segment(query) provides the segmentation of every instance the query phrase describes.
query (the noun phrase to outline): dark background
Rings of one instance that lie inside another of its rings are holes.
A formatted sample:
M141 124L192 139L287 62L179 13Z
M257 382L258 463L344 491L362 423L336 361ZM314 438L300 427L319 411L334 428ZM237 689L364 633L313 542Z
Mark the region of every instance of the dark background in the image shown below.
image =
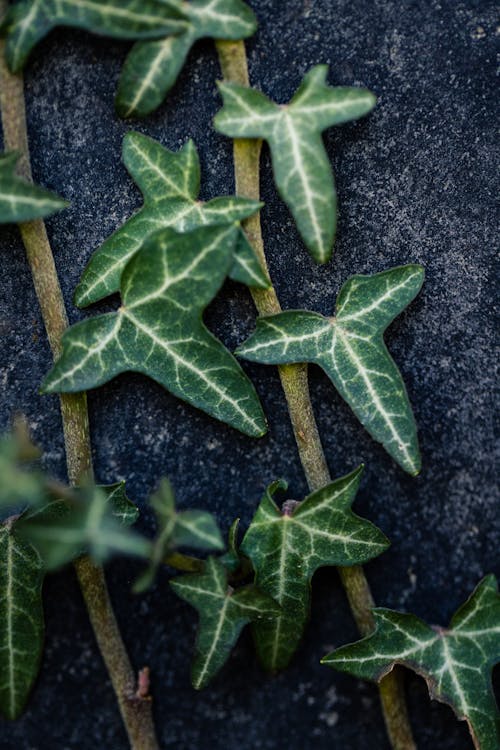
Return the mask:
M339 233L332 263L318 268L310 258L272 184L268 151L263 158L263 228L273 278L284 307L305 307L329 314L341 284L351 273L371 273L410 261L424 264L427 278L422 294L388 331L387 342L403 373L419 426L424 468L417 480L406 476L368 436L319 370L311 369L312 396L331 471L338 477L365 461L366 469L355 509L375 522L393 542L389 552L365 567L378 604L413 612L443 626L484 574L499 571L500 527L494 468L494 303L491 273L495 236L494 52L499 30L494 1L306 0L252 0L261 28L248 44L251 81L276 100L286 103L311 65L329 63L331 84L367 86L378 95L378 107L366 120L327 131L324 138L336 173L340 202ZM357 636L336 572L328 568L315 577L311 625L289 670L272 679L264 675L256 663L247 633L212 686L199 695L190 688L189 668L197 615L170 592L164 572L152 591L138 599L128 591L138 566L122 559L110 564L107 578L134 665L150 664L161 747L184 750L236 748L386 750L388 746L374 688L319 665L320 656ZM231 143L208 127L220 104L214 81L220 76L213 44L198 43L166 104L153 116L135 125L117 120L112 105L119 69L129 46L64 29L52 35L35 50L25 75L34 178L69 199L72 207L47 221L71 321L83 316L71 304L72 291L91 252L140 205L140 196L120 161L122 135L134 126L176 150L191 136L201 150L203 198L233 191ZM289 479L291 496L303 497L306 488L275 369L243 364L255 382L269 418L270 434L261 440L249 439L188 407L142 376L124 375L89 395L96 475L101 483L127 479L130 497L142 504L163 474L171 477L181 507L204 507L214 512L225 530L236 514L247 524L267 483L280 475ZM126 749L127 742L72 571L49 577L46 586L47 640L42 672L24 717L16 723L0 723L0 746L5 750ZM37 387L52 362L17 229L1 228L3 272L0 277L2 430L16 409L28 415L34 437L46 449L45 464L55 475L64 478L63 443L57 397L39 397ZM447 707L429 702L424 682L408 673L407 688L418 746L459 750L473 747L466 730ZM252 329L256 315L246 289L228 282L205 318L227 345L234 348Z

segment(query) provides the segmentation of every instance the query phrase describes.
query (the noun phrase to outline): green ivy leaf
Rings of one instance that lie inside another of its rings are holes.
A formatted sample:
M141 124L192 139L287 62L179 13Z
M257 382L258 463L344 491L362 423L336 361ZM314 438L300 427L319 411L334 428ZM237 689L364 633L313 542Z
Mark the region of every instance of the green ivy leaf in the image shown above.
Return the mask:
M44 574L42 562L35 549L17 535L13 520L0 524L0 713L7 719L16 719L22 712L35 679L38 673L43 646L44 622L41 593Z
M277 105L259 91L234 84L220 84L224 105L214 120L215 129L231 138L263 138L270 146L275 181L280 195L291 211L301 235L313 258L319 263L325 263L331 256L336 230L336 194L332 171L321 137L322 131L329 127L362 117L375 106L376 100L372 93L361 88L331 87L326 85L327 66L319 65L310 70L289 104L285 106Z
M123 306L117 312L98 316L74 325L64 334L62 355L44 381L43 392L75 392L97 387L124 371L141 372L154 379L175 395L220 420L251 436L262 436L266 430L265 418L254 387L232 355L206 328L202 320L202 312L219 290L233 262L234 245L239 236L239 227L205 227L186 234L179 234L171 229L162 230L146 240L142 248L128 263L121 277Z
M185 31L175 36L170 36L158 41L140 42L135 45L126 60L120 79L116 100L117 111L123 117L145 117L159 106L175 82L195 41L207 37L215 39L243 39L253 34L257 26L255 16L249 7L240 0L194 0L189 3L178 3L187 17L187 27Z
M322 367L344 399L373 438L382 443L386 450L403 469L414 476L419 472L421 464L415 423L404 383L399 371L388 352L383 339L384 330L414 298L422 286L424 275L422 267L415 265L407 265L369 276L355 275L343 285L337 300L335 317L330 318L308 311L290 311L258 319L256 331L235 353L246 359L267 364L280 364L302 362L314 363Z
M18 177L15 173L15 168L19 157L17 153L0 154L0 224L7 223L18 223L47 216L66 207L68 203L53 193L43 188L34 185Z
M3 26L7 31L6 58L12 72L19 72L24 66L33 48L53 29L58 26L67 26L81 28L96 34L128 39L157 38L165 34L183 33L188 27L187 19L181 9L183 5L175 0L84 0L22 0L11 7Z
M150 499L150 504L156 514L158 526L158 532L153 544L150 565L133 586L136 593L144 591L152 584L158 568L168 554L181 547L187 547L203 550L222 550L224 546L219 528L212 514L199 510L177 511L175 505L175 495L168 479L163 479L158 490Z
M151 552L151 543L126 527L136 520L138 513L137 509L126 496L124 482L106 487L77 488L76 493L77 501L55 500L41 508L28 511L16 523L16 533L36 549L42 560L46 570L54 570L72 561L83 554L89 554L97 563L101 563L112 555L118 553L148 558Z
M99 485L99 488L104 494L110 514L124 525L129 526L133 525L137 520L139 516L139 509L128 497L126 493L126 485L125 481L121 481L110 485Z
M273 483L266 492L243 540L241 550L252 562L255 572L255 584L281 606L280 616L269 622L260 622L252 625L259 658L266 669L274 671L287 666L301 639L309 614L312 577L318 568L325 566L349 566L362 563L382 553L388 546L388 541L381 531L368 521L357 516L350 509L358 488L363 466L308 496L301 502L288 500L280 511L273 499L274 492L288 487L283 480Z
M29 465L41 455L31 443L26 442L23 436L15 431L11 434L6 434L0 438L0 512L15 509L19 506L37 507L46 502L47 495L44 485L43 474Z
M228 585L227 571L221 562L213 558L208 559L203 573L186 575L176 579L170 583L176 594L193 606L199 613L199 626L192 669L192 683L196 690L203 688L224 665L244 626L253 621L275 617L279 612L279 607L270 597L252 585L245 586L235 591Z
M455 613L448 628L430 627L416 616L381 608L374 609L376 632L361 641L340 648L325 657L322 662L338 670L362 678L378 682L399 663L422 675L427 683L431 698L450 705L459 719L467 721L477 750L497 750L500 745L500 719L492 687L491 670L500 660L500 601L494 576L489 575L482 580L466 603Z
M248 199L236 197L220 197L205 203L199 201L200 169L198 154L194 144L191 140L178 152L169 151L154 140L139 133L132 132L125 136L123 144L123 160L130 174L140 188L144 198L144 205L138 212L104 242L92 256L75 291L75 304L84 307L118 291L122 272L127 263L140 248L145 240L162 228L170 227L184 233L202 226L215 225L230 225L255 213L263 204ZM230 277L250 286L268 287L269 281L243 231L239 229L238 241L235 246L234 259L229 272Z

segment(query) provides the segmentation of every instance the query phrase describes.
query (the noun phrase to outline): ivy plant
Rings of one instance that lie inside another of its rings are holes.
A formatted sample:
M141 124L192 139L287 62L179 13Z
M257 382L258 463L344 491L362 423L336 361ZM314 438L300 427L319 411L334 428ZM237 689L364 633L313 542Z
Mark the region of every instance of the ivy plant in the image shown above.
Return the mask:
M376 105L376 96L366 88L327 85L327 65L312 66L288 104L277 104L250 83L243 39L253 34L258 23L250 7L240 0L21 0L10 5L1 0L0 96L5 154L0 157L0 223L19 223L55 362L42 383L42 393L60 393L69 482L48 477L38 462L39 454L22 428L0 442L0 713L11 720L21 715L42 661L44 629L42 595L45 575L73 563L133 750L158 750L149 692L148 669L134 670L120 635L101 566L115 555L133 556L142 568L132 587L136 595L166 584L198 612L199 621L192 672L193 687L203 689L227 662L243 628L250 624L259 660L269 672L287 667L308 624L313 577L319 567L337 566L363 640L337 649L322 661L339 670L380 683L382 707L391 745L396 749L415 747L394 665L404 665L424 676L432 696L452 706L459 718L467 720L477 750L493 750L499 745L498 714L491 686L491 668L500 658L500 604L494 577L486 576L446 629L430 627L415 616L375 607L362 565L386 551L390 542L379 528L350 510L361 480L362 467L332 481L321 443L307 384L307 364L320 365L364 427L406 473L417 475L421 466L417 429L403 379L384 342L385 329L417 296L425 276L421 266L411 263L370 275L349 277L340 290L332 317L305 310L282 310L267 267L260 222L259 161L261 140L269 145L277 190L293 216L305 249L318 264L331 259L337 225L337 198L332 168L321 137L325 129L366 116ZM213 126L234 141L235 194L199 202L200 168L197 148L190 139L177 152L142 134L129 131L123 141L123 161L143 196L143 206L94 251L75 291L75 303L83 308L119 291L122 305L115 311L88 317L68 328L65 306L43 221L23 224L63 209L68 204L53 193L31 183L22 79L12 74L23 69L33 48L52 28L68 26L115 38L135 40L119 79L116 107L122 117L143 117L156 109L174 84L193 44L202 37L215 40L224 81L218 85L223 102ZM216 520L208 511L178 509L171 484L164 478L145 506L157 519L153 539L132 526L140 519L140 508L127 497L122 479L106 487L94 483L86 392L129 370L152 377L173 395L244 434L248 440L265 435L268 423L254 385L237 359L207 327L202 317L228 277L247 286L258 312L255 332L236 349L239 358L278 367L299 453L310 491L302 501L286 497L280 508L274 497L288 488L285 480L261 479L267 489L248 527L241 532L239 518L230 526L226 546Z
M337 222L337 201L332 169L321 139L321 132L330 126L337 125L365 116L375 106L376 100L371 92L359 88L337 87L331 88L326 84L327 66L318 65L307 74L289 104L285 106L274 103L260 91L235 84L225 83L219 86L225 105L215 118L214 125L217 130L233 138L263 138L269 143L276 185L281 196L291 211L305 244L316 261L323 264L331 258Z
M204 203L198 200L200 181L200 163L195 145L191 140L177 152L170 151L146 136L133 132L126 135L123 144L123 160L129 172L140 188L144 197L144 206L96 250L90 260L75 291L75 303L82 308L120 290L120 277L128 261L141 247L147 238L162 228L171 227L179 232L186 232L203 226L232 225L252 215L261 207L261 203L239 197L219 197ZM253 287L266 288L269 282L244 232L240 228L229 273L230 278Z
M0 223L22 222L47 216L66 207L68 203L48 190L31 184L17 176L15 172L16 164L19 158L18 154L14 153L0 154Z
M369 522L353 514L350 508L359 485L362 466L352 473L311 494L300 502L288 499L280 510L272 497L276 491L287 487L286 483L276 482L268 488L243 539L241 550L252 561L257 585L281 605L280 615L269 622L256 623L253 628L259 658L266 669L273 671L286 667L297 647L309 616L311 580L317 569L326 565L345 566L363 563L385 551L389 542L382 533Z
M187 26L185 16L180 10L181 4L173 0L107 0L103 3L99 0L22 0L12 6L4 22L7 31L6 58L12 71L17 72L23 68L33 48L53 29L59 26L82 28L91 32L108 36L128 39L153 38L166 34L183 32Z
M172 582L171 586L178 595L198 610L200 619L192 671L192 684L197 689L202 689L224 664L243 627L250 622L271 620L279 614L279 607L273 599L252 584L246 585L235 592L229 584L227 571L222 563L210 557L202 573L186 575Z
M270 364L306 362L317 364L326 372L340 394L351 407L358 418L375 440L379 441L404 470L414 475L418 473L421 465L415 423L403 380L385 345L383 338L384 331L394 319L414 298L422 286L424 273L420 266L409 265L370 276L353 276L345 283L338 296L334 316L328 317L306 311L288 311L272 316L259 318L256 331L238 350L239 356L254 361Z
M361 678L378 681L397 664L402 664L422 675L425 679L432 698L450 705L459 719L467 721L477 750L495 750L500 744L500 717L492 688L491 673L493 666L500 661L500 598L495 578L490 575L481 581L465 604L454 614L448 627L429 626L416 616L381 608L375 609L376 630L372 635L357 643L341 647L321 660L333 668Z
M165 493L166 479L150 501L159 517L166 517L170 523L158 526L157 536L152 542L130 528L138 519L139 509L126 495L124 482L99 487L94 485L70 489L31 465L37 454L32 452L26 457L26 442L22 433L11 437L5 436L0 443L0 466L2 470L0 506L11 512L0 523L0 694L0 715L13 720L22 712L39 670L43 650L44 624L42 601L42 588L45 575L86 554L90 554L97 564L117 554L138 556L156 569L159 549L168 562L168 554L182 547L196 548L205 551L220 550L223 544L215 519L205 511L191 510L176 514L172 494ZM17 487L17 493L10 493L9 487ZM165 525L171 530L167 536Z
M145 240L140 250L127 264L121 277L122 305L117 312L101 315L75 325L64 334L62 355L43 383L44 392L73 392L95 387L124 371L141 372L153 378L175 395L251 436L260 436L266 432L265 418L254 387L232 355L207 329L202 320L202 312L218 291L234 262L234 255L239 239L239 226L207 227L180 234L171 229L161 230Z
M253 34L257 26L256 19L250 8L240 0L194 0L190 3L178 2L179 11L185 16L185 30L180 33L170 34L162 39L155 41L137 42L127 57L120 78L116 99L116 111L123 117L143 117L151 113L160 105L175 82L191 48L197 40L206 37L217 39L244 39Z

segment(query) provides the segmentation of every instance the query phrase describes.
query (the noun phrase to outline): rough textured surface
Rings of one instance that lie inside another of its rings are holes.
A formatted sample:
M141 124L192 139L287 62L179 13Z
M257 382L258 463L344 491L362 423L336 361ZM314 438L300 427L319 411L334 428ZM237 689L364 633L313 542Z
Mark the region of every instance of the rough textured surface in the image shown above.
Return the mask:
M378 107L365 121L327 132L325 140L337 177L341 220L333 262L318 268L309 257L271 182L268 153L263 160L264 231L273 276L285 307L306 306L328 314L342 282L353 272L373 272L407 262L422 262L428 275L423 293L388 333L391 351L403 371L420 428L424 469L417 480L408 477L374 444L318 370L310 372L313 398L331 469L339 477L364 460L367 466L355 510L377 523L394 543L387 553L366 567L378 604L410 610L432 622L444 624L485 572L499 572L500 526L494 476L493 409L493 302L492 269L494 221L494 55L497 19L493 0L411 2L354 0L252 0L262 27L249 46L251 79L275 100L287 101L310 65L329 62L331 84L365 85L379 95ZM196 614L170 591L164 574L150 594L136 599L128 591L136 567L120 560L109 567L110 585L134 664L150 664L162 747L183 750L232 747L301 750L305 748L388 749L374 688L320 666L319 658L334 646L355 638L355 630L335 571L322 571L315 578L312 621L301 649L287 671L270 680L256 666L248 634L212 687L197 695L189 686L189 666ZM306 489L274 368L244 365L255 382L269 416L270 434L260 441L246 438L184 405L141 376L123 376L89 396L97 478L105 483L127 478L129 494L140 502L166 473L175 485L180 506L202 506L214 511L226 529L236 513L248 522L268 481L283 475L289 480L291 496L300 497ZM114 116L113 94L127 46L64 30L50 36L35 52L26 75L30 133L35 179L72 201L71 208L47 222L72 321L82 316L71 304L71 295L90 252L140 204L140 197L120 162L121 138L132 127ZM52 577L46 585L47 643L43 672L24 718L14 724L0 723L2 749L85 750L99 746L122 750L128 746L73 576L69 573ZM62 478L64 461L57 397L39 397L36 390L51 361L18 232L10 228L1 230L3 272L0 280L2 429L15 409L27 413L36 439L46 447L46 466ZM219 73L212 44L198 44L166 105L137 128L175 149L192 136L201 150L204 198L232 190L231 143L206 127L220 104L214 82ZM421 747L462 750L472 747L466 731L447 708L428 702L423 681L408 677L413 724ZM228 283L206 318L227 344L235 347L253 327L254 309L244 288Z

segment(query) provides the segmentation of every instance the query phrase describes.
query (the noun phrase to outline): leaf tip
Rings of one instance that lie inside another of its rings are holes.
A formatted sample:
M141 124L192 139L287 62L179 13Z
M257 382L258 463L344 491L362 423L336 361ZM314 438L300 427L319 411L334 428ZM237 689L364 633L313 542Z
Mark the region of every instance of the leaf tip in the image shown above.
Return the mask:
M74 305L80 309L86 307L89 303L86 297L86 294L81 281L76 287L74 291L72 300Z

